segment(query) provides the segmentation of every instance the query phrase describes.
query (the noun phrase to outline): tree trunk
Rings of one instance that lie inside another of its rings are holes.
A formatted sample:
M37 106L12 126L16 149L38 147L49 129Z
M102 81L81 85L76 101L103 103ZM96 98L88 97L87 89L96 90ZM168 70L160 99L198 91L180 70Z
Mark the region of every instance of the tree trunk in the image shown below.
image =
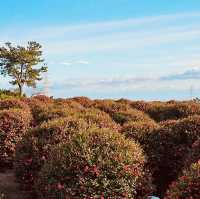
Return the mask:
M18 86L19 86L19 94L21 98L23 95L23 87L20 83Z

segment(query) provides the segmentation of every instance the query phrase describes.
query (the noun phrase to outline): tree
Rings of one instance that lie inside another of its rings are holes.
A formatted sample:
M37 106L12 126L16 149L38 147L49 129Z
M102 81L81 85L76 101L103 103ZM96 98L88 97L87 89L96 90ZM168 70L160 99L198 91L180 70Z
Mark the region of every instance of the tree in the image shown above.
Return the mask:
M36 81L40 81L42 79L41 77L41 73L46 72L47 72L47 67L44 63L42 66L37 66L45 61L42 58L42 53L41 49L42 47L39 43L32 41L30 41L26 47L22 46L14 46L10 43L5 43L5 46L1 47L0 48L0 71L1 75L5 76L9 75L12 79L12 81L8 82L13 85L17 85L19 90L19 95L22 96L23 94L23 88L25 85L29 87L35 87L36 85Z

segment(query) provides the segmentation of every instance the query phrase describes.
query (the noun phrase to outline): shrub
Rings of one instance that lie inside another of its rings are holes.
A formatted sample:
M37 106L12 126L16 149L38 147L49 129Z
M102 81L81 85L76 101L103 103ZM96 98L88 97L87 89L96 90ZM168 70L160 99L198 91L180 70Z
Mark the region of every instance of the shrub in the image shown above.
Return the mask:
M122 111L128 111L131 107L129 105L121 103L118 103L113 100L94 100L94 105L93 105L94 107L99 109L109 114L112 114L113 112Z
M91 108L93 104L93 100L90 99L86 97L80 96L82 97L77 97L71 98L71 100L77 102L83 106L83 107L87 108Z
M158 128L160 126L153 121L154 120L150 121L150 120L148 121L136 121L138 122L132 121L125 123L121 130L122 134L123 134L127 137L134 140L139 142L142 145L146 144L147 141L148 143L148 138L150 134L153 130Z
M193 163L197 162L200 158L200 139L197 140L193 143L189 152L187 156L186 157L184 164L184 167L187 168Z
M156 102L158 103L153 102L155 103L151 103L150 107L146 111L153 119L159 122L161 121L170 120L175 120L185 118L192 115L199 114L200 114L200 105L199 103L191 102L172 102L164 103Z
M162 126L169 127L175 124L176 122L177 124L177 120L165 120L158 123L160 124L158 125Z
M11 90L0 89L0 99L8 99L19 98L20 97L18 92L10 91Z
M7 99L3 100L0 100L0 110L8 109L13 108L18 108L22 109L26 110L24 109L28 110L29 108L29 106L21 100L19 99Z
M138 186L141 186L142 180L144 173L144 165L145 159L139 146L135 143L126 139L118 133L112 132L108 129L91 129L86 132L74 135L69 142L54 149L49 159L42 169L39 176L36 186L36 188L39 198L58 198L62 199L69 198L111 198L115 199L120 198L140 198L137 193ZM146 198L144 192L142 197Z
M132 102L133 101L123 98L120 99L115 101L118 103L130 105Z
M64 118L56 119L51 121L45 122L40 126L31 130L28 134L24 136L23 140L18 144L16 152L15 169L16 176L19 182L27 189L31 189L34 182L37 177L37 175L41 168L44 163L48 158L50 151L54 145L56 145L61 142L66 142L72 134L76 133L85 129L86 129L87 125L83 120L72 117Z
M76 111L76 110L73 109L65 106L61 107L63 106L57 106L53 105L51 106L46 106L42 107L42 109L38 112L37 116L37 120L39 124L40 123L50 120L63 117L67 117L73 115L75 115Z
M185 161L190 150L194 142L200 138L200 116L193 116L179 121L173 125L169 126L164 126L151 132L151 133L148 139L148 143L145 147L145 150L148 155L149 159L149 166L151 171L153 171L153 175L155 182L158 187L158 192L162 194L170 183L175 180L179 173L182 169Z
M150 119L147 115L140 111L132 108L128 105L130 104L116 102L112 100L95 100L94 103L94 107L95 107L107 113L111 116L114 121L122 125L127 122L130 121L151 120Z
M200 104L195 102L190 101L188 102L176 103L174 104L174 108L176 112L176 117L180 119L181 118L183 118L194 115L199 115L200 113Z
M53 99L47 96L43 95L37 95L30 98L35 99L36 99L42 102L47 104L48 103L53 103Z
M200 159L197 163L193 164L192 164L190 168L184 171L182 176L178 178L178 180L174 182L170 185L169 189L166 194L165 199L170 199L174 198L179 199L199 199L200 193Z
M53 106L53 103L47 100L45 102L36 98L37 97L31 97L33 98L28 98L24 99L24 101L30 108L33 118L33 122L32 126L35 126L41 124L43 122L41 118L39 117L38 116L43 112L47 110L49 106L50 107Z
M170 104L162 102L154 102L150 103L148 108L145 112L153 119L158 122L167 120L171 120L178 119L176 115L175 108L174 110L174 105L172 104Z
M89 126L93 126L94 125L100 128L107 128L112 129L118 131L120 128L120 126L116 124L108 114L104 112L97 109L92 108L90 109L86 109L83 111L76 114L76 116L82 118L86 121Z
M81 104L76 101L75 101L71 99L55 99L54 101L54 105L57 106L71 108L77 111L83 110L84 108Z
M11 109L7 110L1 110L0 113L0 166L3 167L7 165L12 166L16 145L21 139L23 135L27 132L31 120L31 116L29 111L24 110L20 109Z
M139 110L145 112L147 112L150 107L150 103L143 101L134 101L130 103L131 107Z
M135 109L130 109L126 111L118 111L114 112L114 110L111 115L111 116L115 122L120 124L121 125L122 125L127 122L132 121L136 121L134 122L141 121L149 121L151 120L148 115L147 115L140 111Z

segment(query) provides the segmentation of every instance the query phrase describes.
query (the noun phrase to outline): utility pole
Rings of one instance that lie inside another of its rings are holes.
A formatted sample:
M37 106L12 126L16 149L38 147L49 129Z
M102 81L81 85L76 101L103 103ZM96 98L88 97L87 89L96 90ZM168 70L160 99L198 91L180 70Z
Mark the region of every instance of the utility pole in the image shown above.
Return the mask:
M48 76L48 72L45 72L44 75L44 92L43 90L44 94L44 95L49 96L49 83Z
M190 87L190 92L189 90L190 94L190 98L192 101L193 97L193 91L194 89L192 84Z

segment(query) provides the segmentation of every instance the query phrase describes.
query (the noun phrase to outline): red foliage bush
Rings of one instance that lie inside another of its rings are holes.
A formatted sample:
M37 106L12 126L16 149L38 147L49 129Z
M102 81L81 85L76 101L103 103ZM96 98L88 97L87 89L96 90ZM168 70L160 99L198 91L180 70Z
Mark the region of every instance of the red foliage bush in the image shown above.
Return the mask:
M76 114L76 110L73 109L66 106L57 106L53 105L51 106L46 106L42 107L38 113L37 114L37 123L41 123L46 121L58 118L71 116Z
M49 121L44 123L40 126L31 130L22 140L18 145L16 151L15 170L16 176L19 182L27 189L31 189L34 182L37 177L39 171L44 163L48 158L50 152L53 147L54 146L62 142L66 142L73 134L81 131L87 129L87 124L83 120L72 117L62 118Z
M28 110L29 108L29 107L25 102L24 104L23 100L17 99L8 99L4 100L0 100L0 110L8 109L13 108L18 108L22 109L26 110L24 109Z
M149 114L153 119L159 122L161 121L170 120L175 120L184 118L197 114L199 115L200 113L200 105L199 103L191 102L172 102L168 103L160 102L152 102L154 103L150 103L150 105L146 111L145 112Z
M120 123L118 124L122 125L128 122L132 121L136 122L143 121L147 121L147 122L152 120L149 116L144 113L143 112L136 109L128 109L130 110L122 111L118 111L114 112L114 110L111 114L112 119L117 123Z
M177 120L166 120L159 122L159 125L162 126L166 126L167 127L168 126L169 127L175 124L176 122L177 124Z
M31 99L26 99L25 101L30 108L32 116L33 116L33 121L31 125L34 126L35 126L41 123L42 121L41 122L39 117L38 119L38 116L48 105L36 99L30 98Z
M164 198L167 199L199 199L200 197L200 160L196 163L191 165L189 169L187 169L184 171L182 176L178 178L178 180L172 183L169 188Z
M144 178L144 166L145 160L141 149L137 144L124 138L120 133L112 132L108 129L91 129L84 133L77 134L71 138L69 142L54 149L49 159L41 170L36 186L36 188L39 198L58 198L62 199L69 198L111 198L115 199L120 198L145 198L151 191L147 193L144 187L149 188L151 184L150 182L143 182L149 178ZM139 192L143 189L144 192Z
M96 127L103 128L107 128L118 131L120 128L120 126L116 124L108 114L104 112L97 109L92 108L90 109L86 109L78 113L76 113L76 116L81 118L85 120L89 126L91 126L95 125Z
M77 111L83 110L84 108L84 106L83 106L79 103L76 101L72 99L56 99L54 100L54 104L55 106L64 107L71 108Z
M12 166L14 156L17 143L22 139L22 137L27 131L29 127L31 119L31 116L29 111L20 109L10 109L8 110L4 110L0 111L0 164L1 168L5 167L6 165L11 166Z
M132 101L124 98L122 98L120 99L115 101L118 103L124 104L131 105Z
M49 103L53 103L53 99L47 96L43 95L37 95L30 98L35 99L36 99L44 103L49 104Z
M121 103L118 103L113 100L94 100L94 104L93 105L94 107L99 109L109 114L112 114L113 112L122 111L128 111L131 107L129 105Z
M200 139L197 140L193 143L189 152L187 156L186 157L184 165L185 168L187 168L193 163L197 162L200 158Z
M150 104L150 103L143 101L134 101L130 103L131 107L137 109L141 111L146 112L148 111L151 105Z
M87 108L91 108L93 105L93 100L90 99L86 97L80 96L82 97L77 97L71 98L71 100L77 102L83 106L83 107Z
M134 140L139 142L142 145L146 144L147 141L148 143L148 138L151 132L156 129L159 128L159 125L153 121L149 120L150 121L132 121L125 123L121 130L121 133L125 135L127 137Z
M144 113L141 111L131 108L129 104L124 103L120 103L112 100L95 100L94 103L94 107L95 107L109 114L113 120L121 125L129 121L137 121L150 120L149 116Z
M158 189L158 192L162 194L166 189L169 184L174 180L175 180L179 173L184 167L184 163L187 157L194 142L200 138L200 116L193 116L179 121L170 126L164 126L158 129L153 131L150 135L148 139L148 143L145 147L145 150L148 155L149 159L149 166L151 171L153 171L153 176Z

